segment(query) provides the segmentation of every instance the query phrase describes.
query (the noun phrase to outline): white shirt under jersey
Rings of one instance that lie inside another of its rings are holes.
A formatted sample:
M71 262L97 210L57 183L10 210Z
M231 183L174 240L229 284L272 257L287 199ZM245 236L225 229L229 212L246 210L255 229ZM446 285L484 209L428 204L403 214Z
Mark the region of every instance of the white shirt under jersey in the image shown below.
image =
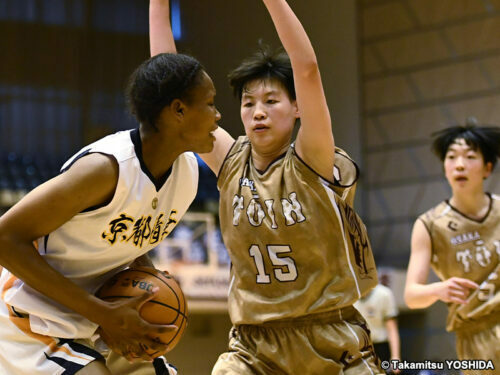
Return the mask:
M115 194L109 204L81 212L46 237L38 239L38 251L48 263L62 274L89 292L94 293L102 283L115 273L127 267L130 263L156 246L169 234L186 211L196 195L198 180L198 166L195 156L189 152L181 154L175 161L160 183L156 183L143 162L139 130L135 129L130 131L122 131L106 137L84 148L65 163L61 171L66 170L79 158L91 153L100 153L113 156L119 164L119 175ZM13 276L5 269L0 280L0 290L4 291L4 302L29 315L31 328L33 332L56 337L73 338L85 338L93 335L98 325L94 323L42 295L17 278L11 286ZM10 288L4 287L8 281Z

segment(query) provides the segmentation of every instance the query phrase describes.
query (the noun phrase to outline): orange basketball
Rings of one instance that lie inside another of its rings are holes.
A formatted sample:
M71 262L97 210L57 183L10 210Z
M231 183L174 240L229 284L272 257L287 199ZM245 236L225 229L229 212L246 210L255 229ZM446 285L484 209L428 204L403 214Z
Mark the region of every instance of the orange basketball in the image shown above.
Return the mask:
M148 267L138 267L127 269L118 273L105 282L96 294L100 298L107 301L115 301L141 295L146 291L150 291L155 287L160 287L154 298L146 302L141 308L139 312L142 318L147 321L154 324L176 325L179 329L174 332L169 332L162 334L155 338L168 345L170 351L176 346L182 336L187 324L187 304L183 293L180 287L173 277L167 273ZM146 352L153 357L160 354L152 349Z

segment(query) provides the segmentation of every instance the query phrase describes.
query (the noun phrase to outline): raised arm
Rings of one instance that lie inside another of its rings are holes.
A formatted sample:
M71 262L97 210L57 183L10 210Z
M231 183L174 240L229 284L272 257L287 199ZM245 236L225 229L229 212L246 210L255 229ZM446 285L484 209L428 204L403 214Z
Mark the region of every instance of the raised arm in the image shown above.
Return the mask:
M169 52L170 53L177 53L171 26L170 17L170 7L169 0L150 0L149 16L150 20L150 46L151 56L161 53ZM219 127L214 133L216 139L213 150L209 153L204 154L200 154L200 156L213 172L217 175L224 160L231 146L234 142L233 137L223 129Z
M270 14L280 39L290 58L292 64L298 109L300 114L301 125L296 142L296 149L299 155L303 159L320 175L333 181L334 151L335 147L331 123L331 119L324 92L315 52L303 27L285 0L263 0Z
M411 241L411 254L408 269L404 295L406 303L410 308L425 308L440 300L449 303L454 303L465 304L471 289L475 289L479 286L474 282L467 279L456 277L452 277L444 281L427 284L427 279L430 266L432 250L431 238L425 226L422 221L416 220L413 230Z
M149 25L150 53L152 57L160 53L177 53L171 26L170 17L170 0L150 0L149 13Z

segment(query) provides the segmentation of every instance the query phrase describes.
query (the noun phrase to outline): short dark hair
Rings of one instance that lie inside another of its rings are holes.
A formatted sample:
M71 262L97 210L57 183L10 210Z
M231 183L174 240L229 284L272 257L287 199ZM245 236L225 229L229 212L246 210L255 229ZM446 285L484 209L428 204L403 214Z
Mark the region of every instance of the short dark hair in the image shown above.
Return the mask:
M228 78L234 94L241 101L242 95L246 85L249 81L274 79L282 83L291 99L295 101L296 97L294 84L292 67L289 57L283 49L279 48L273 51L267 46L261 44L258 51L256 53L242 61L240 65L229 73Z
M162 109L169 104L175 99L179 99L189 101L192 89L200 83L204 68L198 60L191 56L182 54L162 53L150 58L142 63L130 76L126 91L127 100L130 112L134 115L141 124L157 129L156 125L156 121Z
M483 156L485 163L491 162L493 167L496 165L497 160L500 156L500 127L492 126L476 126L474 121L468 120L466 125L449 127L432 134L435 139L432 144L432 150L443 162L450 146L459 139L464 139L467 145L476 151L479 150Z

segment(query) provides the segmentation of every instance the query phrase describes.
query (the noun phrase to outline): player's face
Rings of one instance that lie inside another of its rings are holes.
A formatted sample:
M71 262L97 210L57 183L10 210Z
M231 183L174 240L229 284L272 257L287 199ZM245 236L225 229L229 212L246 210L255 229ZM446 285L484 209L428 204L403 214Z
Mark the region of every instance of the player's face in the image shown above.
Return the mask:
M241 118L244 125L245 131L253 146L257 151L272 153L276 151L287 147L290 143L295 122L298 117L298 110L295 101L290 99L286 90L282 83L274 79L264 80L259 79L248 82L245 87L242 96L240 111Z
M189 150L200 153L206 153L212 151L214 145L215 137L213 133L218 127L217 122L221 119L221 115L214 105L215 93L215 88L211 79L204 71L201 82L191 93L189 102L186 103L187 109L185 115L184 125L182 131L181 136L189 147Z
M492 167L490 163L485 164L483 156L481 152L473 149L467 145L464 139L458 139L450 145L446 154L444 162L445 175L453 191L464 189L468 190L482 189L483 180L488 177L491 172Z

